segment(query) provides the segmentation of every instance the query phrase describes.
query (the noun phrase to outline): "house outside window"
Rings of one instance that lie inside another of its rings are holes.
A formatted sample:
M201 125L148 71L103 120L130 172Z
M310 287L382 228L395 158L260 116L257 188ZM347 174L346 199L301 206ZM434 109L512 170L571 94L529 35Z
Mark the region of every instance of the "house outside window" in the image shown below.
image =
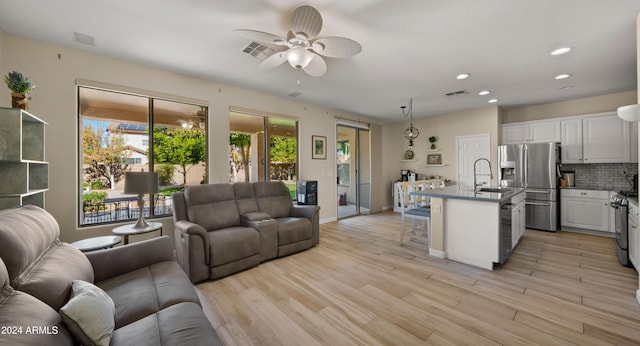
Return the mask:
M136 220L141 211L148 218L172 216L171 194L190 185L200 184L207 181L206 163L207 153L207 121L208 107L200 105L87 86L78 86L79 112L79 200L78 221L81 226ZM143 205L138 205L137 196L123 194L126 171L153 171L158 173L160 186L159 193L145 196Z

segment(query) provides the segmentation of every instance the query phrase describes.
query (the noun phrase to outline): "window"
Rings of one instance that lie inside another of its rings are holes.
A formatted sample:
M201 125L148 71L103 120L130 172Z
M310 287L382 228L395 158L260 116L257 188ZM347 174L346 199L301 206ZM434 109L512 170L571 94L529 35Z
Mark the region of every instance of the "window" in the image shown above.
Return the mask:
M85 86L80 86L78 90L79 108L79 178L80 191L79 224L84 225L135 220L141 212L149 218L172 215L171 194L189 185L206 182L207 135L206 128L208 108L200 105L126 93ZM138 206L137 196L123 194L125 175L126 171L153 171L158 173L160 186L159 193L145 197L144 205Z
M232 111L230 115L230 147L229 151L230 173L230 182L251 181L282 180L289 188L293 200L296 196L296 184L298 173L298 137L298 124L296 120L274 116L265 116Z

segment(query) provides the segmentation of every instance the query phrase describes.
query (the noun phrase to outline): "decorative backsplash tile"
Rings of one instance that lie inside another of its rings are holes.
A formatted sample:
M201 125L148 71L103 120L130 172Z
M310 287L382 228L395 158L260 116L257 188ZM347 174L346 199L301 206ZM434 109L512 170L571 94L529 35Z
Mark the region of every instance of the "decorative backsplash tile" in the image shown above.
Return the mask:
M638 165L634 163L618 163L606 164L562 164L562 171L575 171L575 183L576 187L594 187L606 189L610 189L615 191L622 190L631 190L633 182L633 175L638 173Z

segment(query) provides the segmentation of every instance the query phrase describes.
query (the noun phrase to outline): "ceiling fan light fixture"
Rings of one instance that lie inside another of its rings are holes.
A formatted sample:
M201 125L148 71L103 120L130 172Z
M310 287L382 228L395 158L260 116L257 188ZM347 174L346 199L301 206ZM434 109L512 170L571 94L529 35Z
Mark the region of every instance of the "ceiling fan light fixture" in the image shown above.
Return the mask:
M313 53L301 46L296 46L287 51L287 60L291 66L297 69L304 69L311 61L313 57Z

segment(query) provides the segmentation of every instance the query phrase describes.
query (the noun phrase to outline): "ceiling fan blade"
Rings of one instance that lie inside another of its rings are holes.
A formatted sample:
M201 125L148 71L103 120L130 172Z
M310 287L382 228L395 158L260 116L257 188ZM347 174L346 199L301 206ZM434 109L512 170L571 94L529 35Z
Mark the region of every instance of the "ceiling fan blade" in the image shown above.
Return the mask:
M360 53L362 49L361 45L355 41L347 38L339 37L324 37L316 40L312 43L312 47L315 52L321 55L333 58L346 58Z
M287 41L283 38L269 33L255 30L243 29L235 29L233 31L238 33L244 37L248 39L264 43L278 45L285 45Z
M310 6L301 6L296 9L291 16L290 20L291 32L298 37L300 33L304 34L305 38L309 40L315 38L319 33L321 31L323 22L320 13L314 8Z
M285 52L276 52L276 53L268 57L260 63L259 67L259 70L264 70L274 68L282 64L287 61Z
M303 70L308 74L312 76L317 77L324 75L326 73L327 67L326 63L322 57L314 53L313 57L309 63Z

